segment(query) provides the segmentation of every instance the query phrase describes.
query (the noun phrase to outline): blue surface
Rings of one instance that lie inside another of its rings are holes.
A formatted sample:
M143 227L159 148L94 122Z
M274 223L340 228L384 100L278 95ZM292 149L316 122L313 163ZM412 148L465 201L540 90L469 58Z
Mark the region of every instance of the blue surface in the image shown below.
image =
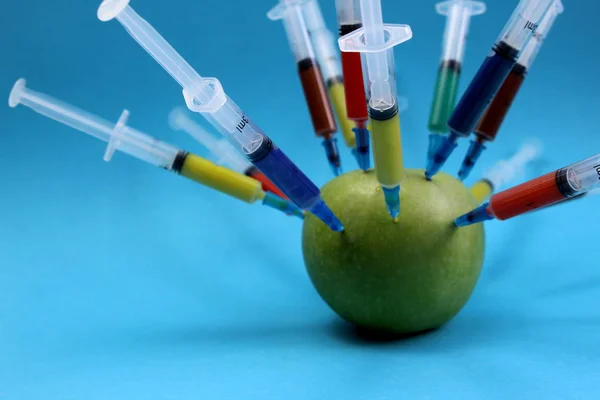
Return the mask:
M600 272L597 259L597 196L508 221L488 223L488 246L483 274L471 301L455 320L437 332L396 343L369 343L358 340L315 293L304 270L300 248L300 222L264 207L244 205L118 153L108 166L102 160L104 144L21 108L0 107L0 160L2 188L0 230L0 398L13 399L444 399L596 399L600 356ZM115 121L124 107L132 110L131 126L186 148L200 151L190 138L168 130L167 117L172 106L184 104L180 88L134 43L117 23L103 24L96 20L97 1L55 0L6 2L0 17L1 36L0 93L7 95L16 78L26 77L30 86ZM227 92L318 185L332 178L318 139L314 137L293 61L281 25L267 20L265 14L273 5L272 1L132 1L138 12L154 24L204 76L219 76ZM600 6L597 2L568 1L504 124L502 135L484 154L466 183L471 183L498 159L509 155L525 137L536 135L545 140L546 158L528 176L532 177L600 151L600 83L598 77L597 20ZM396 49L399 91L410 99L410 109L401 116L406 165L422 168L428 140L427 119L439 61L444 18L434 13L433 2L382 1L387 22L411 24L415 38ZM488 13L473 19L463 70L461 92L470 81L517 2L490 2ZM457 172L468 142L447 163L445 171ZM322 7L332 30L335 26L333 0ZM347 149L342 149L343 164L348 170L356 164Z

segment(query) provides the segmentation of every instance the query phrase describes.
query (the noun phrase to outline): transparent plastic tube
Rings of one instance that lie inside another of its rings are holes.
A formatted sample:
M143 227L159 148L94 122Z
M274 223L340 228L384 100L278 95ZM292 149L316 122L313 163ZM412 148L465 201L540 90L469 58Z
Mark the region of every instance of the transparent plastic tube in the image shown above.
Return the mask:
M362 25L362 21L360 7L360 0L336 0L336 7L339 27L348 26L353 26Z
M447 16L443 44L442 61L448 61L453 60L462 63L470 24L470 20L472 16L481 15L486 11L486 6L484 2L465 0L450 0L435 4L437 13Z
M338 54L338 50L335 45L336 39L333 33L327 29L322 13L317 0L308 0L303 8L308 31L314 47L318 61L322 71L324 80L328 83L332 81L341 79L342 75L341 65Z
M227 165L234 170L240 173L245 174L252 166L233 146L230 142L225 139L217 139L211 134L189 117L187 112L179 107L173 110L169 116L169 124L173 130L185 131L187 133L204 146L212 153L216 156L218 164L223 164Z
M576 196L590 191L600 187L600 154L599 154L577 163L571 165L566 168L566 173L568 182L572 190L570 193L570 197Z
M27 89L25 79L20 79L15 84L9 98L9 107L15 107L21 104L30 108L40 114L108 143L104 159L108 162L117 149L131 156L161 168L171 170L180 149L155 139L126 125L129 114L127 110L124 111L119 121L115 124L44 94Z
M156 30L136 13L129 5L129 0L105 0L98 10L99 20L106 21L116 18L127 31L182 87L187 106L193 111L202 113L244 153L251 154L257 150L263 142L264 136L260 130L245 121L246 116L238 106L225 94L219 81L214 78L202 78L169 44Z
M523 50L533 34L537 29L541 20L552 5L555 0L521 0L514 12L501 33L496 43L498 44L502 42L515 49L519 52Z
M289 44L297 62L306 59L315 59L315 54L310 39L303 13L303 7L306 0L281 0L279 4L269 11L267 15L270 20L282 20L288 39Z
M546 38L558 16L564 12L564 7L561 0L555 0L553 5L540 23L532 38L522 52L517 61L518 64L522 66L528 71L535 60Z

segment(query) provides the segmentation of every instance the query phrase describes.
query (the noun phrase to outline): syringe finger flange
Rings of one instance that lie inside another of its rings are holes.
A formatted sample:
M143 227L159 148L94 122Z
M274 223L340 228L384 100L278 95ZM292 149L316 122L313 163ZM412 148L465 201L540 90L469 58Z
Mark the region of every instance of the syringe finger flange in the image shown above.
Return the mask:
M385 24L383 27L386 34L384 43L380 45L370 45L365 43L364 38L365 29L362 27L338 39L338 41L341 51L346 52L375 53L381 52L403 43L411 39L413 35L410 26L405 24Z
M120 139L124 137L125 133L124 128L125 128L130 114L126 108L122 113L120 117L112 131L109 139L107 142L107 147L103 158L105 162L110 162L116 150L120 146L121 142Z
M484 2L468 0L449 0L435 4L436 12L442 15L447 16L454 5L460 5L469 12L470 16L475 16L480 15L486 12L486 5Z

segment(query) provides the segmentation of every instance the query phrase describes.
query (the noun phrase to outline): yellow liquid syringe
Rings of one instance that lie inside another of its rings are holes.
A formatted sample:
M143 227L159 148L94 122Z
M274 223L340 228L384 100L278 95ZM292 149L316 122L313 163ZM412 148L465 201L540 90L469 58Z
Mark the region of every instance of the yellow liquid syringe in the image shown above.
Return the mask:
M104 157L104 161L110 161L114 153L118 150L156 166L179 174L198 183L248 203L260 201L265 205L295 216L304 218L304 212L288 201L276 195L264 191L259 181L211 162L203 158L177 148L127 126L129 112L125 110L115 125L105 120L46 95L27 89L25 79L20 79L15 84L9 98L9 105L13 107L22 104L43 115L104 141L108 144Z
M363 26L339 39L340 49L346 52L359 52L364 54L368 80L368 110L370 121L371 135L376 175L382 189L387 210L395 221L400 212L400 186L404 174L398 101L395 74L393 47L412 38L412 29L407 25L389 25L383 23L381 4L381 0L359 0Z

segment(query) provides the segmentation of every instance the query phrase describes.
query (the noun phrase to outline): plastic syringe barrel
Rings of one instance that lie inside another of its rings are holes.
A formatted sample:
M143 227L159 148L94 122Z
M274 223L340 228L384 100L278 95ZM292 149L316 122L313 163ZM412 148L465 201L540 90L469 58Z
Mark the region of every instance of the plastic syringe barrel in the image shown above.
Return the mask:
M382 104L384 108L390 108L389 105L396 105L397 97L395 79L395 71L390 63L393 62L393 52L389 50L380 52L370 53L366 55L367 74L369 78L370 104L373 108L380 110ZM366 1L368 0L361 0L360 4L363 21L364 37L364 41L367 46L383 46L386 41L380 0Z
M571 197L573 197L590 191L600 187L600 154L597 155L565 167L567 180L572 190Z
M287 36L289 44L296 61L297 62L307 59L315 59L315 54L310 39L303 12L303 4L304 0L282 0L279 4L269 11L267 15L269 19L274 20L282 19Z
M472 16L484 13L486 9L485 3L481 2L466 0L449 0L436 4L436 10L439 14L447 16L443 44L442 61L448 61L452 60L461 63L463 59L470 24L470 20Z
M561 0L555 0L554 4L541 21L537 29L532 38L526 46L516 62L529 70L538 54L547 36L558 16L565 10Z
M209 150L217 159L217 164L224 164L236 171L243 174L252 166L226 138L217 139L200 125L198 124L189 117L184 109L178 107L173 110L169 116L169 123L172 129L184 131L187 133Z
M336 0L336 6L338 21L339 26L355 26L363 23L362 22L360 7L360 0Z
M244 123L245 114L225 94L219 81L214 78L202 78L170 45L153 27L142 18L128 5L128 1L117 0L119 7L112 9L113 0L104 0L98 11L98 16L103 21L107 21L113 18L117 19L134 39L183 87L184 98L189 109L196 112L202 113L242 151L247 154L256 150L261 144L264 138L261 133L247 128L242 132L237 128ZM105 11L110 8L110 12Z
M106 155L104 160L109 161L114 150L119 150L134 157L159 167L170 170L177 155L180 150L125 125L128 113L124 112L119 123L115 124L44 94L36 92L27 88L25 80L21 79L14 86L9 99L9 106L14 107L20 104L24 105L41 114L92 136L109 144Z
M537 29L541 20L552 5L555 0L521 0L517 7L498 38L496 42L498 44L502 42L508 45L519 52L523 49Z
M342 37L338 41L340 48L343 52L357 52L365 54L367 69L369 95L369 105L371 109L380 112L394 109L397 105L397 98L396 93L393 47L412 38L412 29L407 25L382 24L381 5L379 0L369 1L361 0L361 10L363 21L362 27Z
M304 12L306 24L313 45L325 82L340 79L342 76L341 64L338 55L338 51L335 45L336 41L334 34L327 29L320 7L317 0L308 0L304 7Z
M190 110L200 113L221 132L256 166L300 208L308 209L325 222L332 230L343 231L343 226L320 197L320 191L308 177L259 129L225 93L218 79L214 78L201 78L152 26L145 21L128 6L129 0L104 0L98 10L98 18L103 21L108 21L116 17L135 40L183 86L183 93L186 104ZM177 69L178 64L183 64L186 74ZM126 18L120 17L124 12L128 13ZM195 76L190 80L188 76L191 72ZM302 192L303 197L296 194Z

